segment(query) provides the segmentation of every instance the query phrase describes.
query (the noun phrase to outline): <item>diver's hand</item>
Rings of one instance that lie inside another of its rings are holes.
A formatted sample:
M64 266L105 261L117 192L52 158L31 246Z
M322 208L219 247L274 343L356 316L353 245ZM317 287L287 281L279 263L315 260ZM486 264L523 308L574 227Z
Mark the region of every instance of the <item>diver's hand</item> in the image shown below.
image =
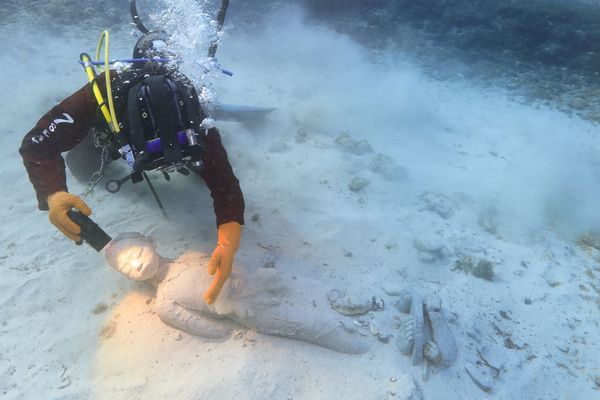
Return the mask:
M82 229L68 217L67 212L73 208L77 209L86 216L91 215L92 211L80 197L63 191L59 191L48 196L47 200L49 208L48 216L52 224L56 226L66 237L76 242L80 242L81 240L80 234Z
M211 285L204 294L204 299L207 304L212 304L216 299L225 282L228 278L231 272L235 255L239 245L242 227L238 222L228 222L218 226L218 238L217 245L208 264L208 273L215 276Z

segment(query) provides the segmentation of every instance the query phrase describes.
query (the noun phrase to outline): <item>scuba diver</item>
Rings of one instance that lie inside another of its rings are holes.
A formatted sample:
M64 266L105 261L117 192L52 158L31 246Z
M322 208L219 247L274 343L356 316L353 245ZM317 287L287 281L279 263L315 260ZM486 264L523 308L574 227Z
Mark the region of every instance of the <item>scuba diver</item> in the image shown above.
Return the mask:
M101 143L103 150L100 174L107 158L127 160L131 173L123 179L108 182L107 191L116 192L122 183L129 180L135 183L146 180L158 201L146 171L161 171L167 180L173 171L189 176L190 170L202 177L210 190L217 226L217 243L208 266L208 271L215 278L202 297L209 305L214 302L231 271L244 223L244 198L238 180L234 174L218 130L203 123L207 117L192 82L179 71L170 51L168 36L162 31L149 31L143 26L135 9L135 0L130 0L133 20L144 34L136 43L131 60L124 60L131 66L121 71L110 70L108 55L108 31L101 34L95 64L87 54L80 55L89 83L62 101L43 116L25 136L19 151L36 194L39 210L48 211L49 220L68 238L79 244L85 239L82 227L72 215L90 216L92 210L81 197L68 192L64 160L60 154L74 149L80 142ZM224 0L219 16L220 30L228 1ZM104 63L99 61L103 38L105 53ZM85 163L93 165L99 160L83 157ZM94 65L104 65L104 72L97 74ZM217 43L212 43L209 55L213 57ZM71 168L75 176L79 172Z

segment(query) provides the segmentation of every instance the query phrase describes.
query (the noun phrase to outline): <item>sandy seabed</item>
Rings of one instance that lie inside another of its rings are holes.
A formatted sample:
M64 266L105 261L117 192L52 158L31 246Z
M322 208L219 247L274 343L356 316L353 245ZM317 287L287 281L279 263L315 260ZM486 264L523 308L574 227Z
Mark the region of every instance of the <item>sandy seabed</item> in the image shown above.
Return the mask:
M4 205L1 209L0 252L0 394L2 398L255 399L419 399L593 399L599 397L600 246L593 237L581 238L599 225L595 204L600 193L598 127L550 108L520 102L501 89L473 87L468 81L433 81L419 72L406 55L394 54L377 60L350 39L291 15L251 37L233 28L223 39L219 60L236 75L218 80L217 91L222 102L278 107L265 121L249 125L226 121L218 124L246 199L246 225L238 258L241 264L273 268L385 301L385 309L361 316L362 322L394 336L385 344L366 329L361 331L374 345L366 355L346 355L302 342L267 336L240 328L223 341L202 340L167 326L152 312L153 296L146 286L130 282L106 265L103 257L88 247L75 247L52 228L43 212L37 211L34 195L17 151L23 136L46 110L85 82L76 59L82 50L92 51L97 34L72 31L35 34L13 26L1 28L14 44L2 51L0 73L10 81L2 92L0 150ZM115 196L98 187L87 199L96 221L110 234L133 230L152 235L162 255L175 258L187 250L210 252L215 242L214 217L207 188L196 178L179 176L167 182L158 174L152 178L170 216L165 220L145 186L128 184ZM394 306L402 289L438 294L458 349L458 357L450 367L415 365L395 347L401 314ZM132 39L120 31L114 32L114 54L127 57ZM491 389L485 394L466 370L485 375ZM85 188L70 178L69 189L77 194ZM481 262L489 266L486 274L476 272Z

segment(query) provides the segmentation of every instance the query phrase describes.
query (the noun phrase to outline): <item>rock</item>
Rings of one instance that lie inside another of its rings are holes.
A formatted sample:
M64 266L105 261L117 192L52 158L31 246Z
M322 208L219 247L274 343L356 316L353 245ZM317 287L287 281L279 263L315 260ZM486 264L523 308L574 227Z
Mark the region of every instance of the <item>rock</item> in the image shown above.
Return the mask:
M371 299L371 303L372 305L371 310L374 311L380 311L384 310L385 306L385 303L383 299L377 296L373 296Z
M569 280L569 274L565 269L558 265L549 266L543 274L544 279L549 286L553 288L557 287L568 282Z
M437 346L440 354L440 358L443 364L447 366L453 363L457 357L457 347L455 341L445 317L441 311L429 311L426 315L431 327L432 331L433 340Z
M92 311L93 314L96 315L100 314L107 310L108 306L104 303L98 303L94 308Z
M335 300L332 304L332 308L338 312L345 315L359 315L364 314L372 310L372 300L368 299L360 301L347 296Z
M388 180L398 180L407 179L408 175L407 171L404 167L396 165L392 158L386 155L382 154L377 154L369 164L369 169L373 172L379 175Z
M381 333L381 332L378 326L375 322L371 322L369 328L370 331L372 335L377 336Z
M367 153L371 153L373 150L370 144L365 140L357 140L353 138L347 133L342 133L335 139L335 143L337 144L339 148L345 152L356 155L362 155Z
M494 235L498 233L497 223L498 215L498 211L494 208L487 209L479 216L478 221L479 225L487 232Z
M354 177L348 184L348 189L351 191L356 193L362 191L369 184L369 180L366 179L361 177Z
M306 142L308 137L308 133L303 129L298 129L294 138L295 142L299 144L302 144Z
M425 356L431 364L449 366L457 359L457 347L446 317L441 310L442 300L437 294L428 294L423 301L420 295L413 294L408 290L403 290L394 305L401 312L410 314L400 318L399 334L396 343L399 350L406 355L411 355L411 361L413 365L420 363ZM426 336L431 337L430 343L425 343Z
M349 333L356 333L356 328L352 325L354 324L347 322L349 321L342 321L344 320L340 321L340 324L345 331Z
M487 367L478 368L478 367L470 363L465 366L465 370L471 379L479 388L485 392L491 391L493 384L493 378L490 373L490 371L486 371Z
M399 311L403 313L408 313L410 310L410 306L412 299L412 295L409 290L404 290L399 294L400 298L394 303L395 308Z
M419 239L415 239L413 242L413 245L418 252L418 259L423 262L428 263L432 263L436 261L445 259L448 255L448 252L443 242L439 241Z
M334 288L327 293L327 297L330 302L332 303L341 298L344 297L344 291L339 289Z
M402 374L402 375L391 377L386 381L387 387L385 400L421 400L423 397L418 387L412 378L407 374ZM382 398L379 394L373 397L376 398Z
M381 334L377 335L377 339L381 342L385 344L389 343L389 340L394 336L390 334L386 334L380 333Z
M267 150L272 153L281 153L290 150L289 146L286 142L282 141L272 143Z
M452 201L446 196L441 194L427 191L420 195L419 199L423 204L422 210L430 211L438 215L443 219L447 219L454 215L454 209L452 205Z
M113 319L109 321L103 326L101 330L100 335L102 339L107 339L111 338L114 334L116 330L117 326L117 321Z
M388 286L383 286L382 289L386 295L390 296L395 297L399 296L401 293L402 292L398 289Z
M441 309L442 301L440 297L436 294L432 293L430 293L425 296L424 301L425 310L428 311L440 311Z
M393 241L389 240L391 241L386 241L385 246L386 249L389 250L395 249L399 246L398 245L395 241Z
M442 356L436 343L432 341L427 341L427 342L424 347L424 356L427 361L434 365L438 365L442 360Z

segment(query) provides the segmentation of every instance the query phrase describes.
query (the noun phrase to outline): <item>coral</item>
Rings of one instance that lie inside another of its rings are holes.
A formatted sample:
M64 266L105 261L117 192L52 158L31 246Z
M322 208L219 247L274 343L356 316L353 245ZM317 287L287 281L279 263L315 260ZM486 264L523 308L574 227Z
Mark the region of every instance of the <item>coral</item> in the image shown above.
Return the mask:
M487 260L480 259L476 266L473 268L472 272L473 276L484 279L489 281L493 281L494 275L493 263Z
M583 235L578 237L575 243L581 247L591 247L600 250L600 237L595 234L591 233L589 234Z
M483 259L476 259L470 256L464 256L457 260L452 268L452 271L461 271L467 274L470 274L476 277L490 281L493 281L495 274L494 269L494 265L491 261Z

